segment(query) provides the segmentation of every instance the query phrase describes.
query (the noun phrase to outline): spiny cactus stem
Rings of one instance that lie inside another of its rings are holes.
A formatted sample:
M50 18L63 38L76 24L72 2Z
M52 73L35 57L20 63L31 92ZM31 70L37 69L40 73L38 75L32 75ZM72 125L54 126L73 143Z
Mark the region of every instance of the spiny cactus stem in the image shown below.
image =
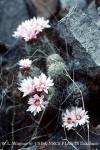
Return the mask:
M44 44L47 44L50 48L52 52L52 53L56 53L56 52L53 45L45 35L41 38L41 42Z

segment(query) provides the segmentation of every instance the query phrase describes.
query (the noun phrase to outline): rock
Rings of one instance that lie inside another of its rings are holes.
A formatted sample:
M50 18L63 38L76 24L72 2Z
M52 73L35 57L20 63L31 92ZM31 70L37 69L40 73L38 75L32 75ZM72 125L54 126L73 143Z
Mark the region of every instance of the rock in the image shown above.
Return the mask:
M1 64L3 68L3 64L4 66L7 62L7 61L3 55L6 53L7 53L8 50L6 46L1 42L0 43L0 66Z
M62 8L66 8L64 7L69 6L69 8L76 7L77 6L82 9L86 8L87 7L87 3L86 0L73 0L75 1L71 0L60 0L61 6Z
M24 0L16 0L18 1L14 0L13 1L11 0L7 1L5 0L1 0L0 3L0 35L2 35L1 41L6 45L10 47L15 45L16 44L17 44L15 39L12 36L13 33L16 29L19 24L26 19L30 18L28 17L28 13L25 5Z
M100 0L95 0L96 7L100 7Z
M59 22L57 26L57 30L59 31L60 35L60 37L64 39L67 47L69 45L71 48L70 62L72 63L72 67L71 70L82 70L89 75L92 76L96 75L99 71L100 73L100 27L97 27L94 20L93 21L89 15L78 8L75 8L70 12L60 21Z
M87 104L89 97L89 92L88 88L84 83L80 82L76 82L74 83L76 84L72 83L67 87L67 97L69 94L68 101L72 102L70 103L78 106L82 106L81 107L83 106L82 100L82 96L83 96L84 104ZM80 89L82 93L82 95L81 97Z
M98 11L97 12L95 1L92 1L88 7L87 12L92 19L93 19L96 23L99 18Z
M8 49L7 48L1 41L0 43L0 55L5 53L5 51L6 53Z
M95 130L100 133L100 124L96 126Z
M35 7L32 2L32 0L24 0L28 11L28 13L30 17L30 18L34 18L33 17L38 15L37 12L36 8Z
M98 26L100 26L100 7L98 6L97 8L95 1L92 1L88 7L88 9L86 10L89 15L96 24Z
M47 0L49 1L45 0L32 0L33 4L37 10L38 15L43 17L48 18L56 13L58 4L58 0L53 1L55 0Z
M97 8L98 14L100 17L100 7Z

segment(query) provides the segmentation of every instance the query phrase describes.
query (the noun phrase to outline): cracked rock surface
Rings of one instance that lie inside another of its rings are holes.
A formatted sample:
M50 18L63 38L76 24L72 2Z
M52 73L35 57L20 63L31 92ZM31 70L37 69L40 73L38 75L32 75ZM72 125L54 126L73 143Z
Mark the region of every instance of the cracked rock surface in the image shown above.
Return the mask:
M71 60L73 65L72 65L74 70L82 70L86 72L89 75L93 76L100 72L100 27L97 26L95 22L89 15L78 8L75 8L70 12L58 23L57 28L59 31L61 37L65 40L66 46L70 45L72 51L71 52Z

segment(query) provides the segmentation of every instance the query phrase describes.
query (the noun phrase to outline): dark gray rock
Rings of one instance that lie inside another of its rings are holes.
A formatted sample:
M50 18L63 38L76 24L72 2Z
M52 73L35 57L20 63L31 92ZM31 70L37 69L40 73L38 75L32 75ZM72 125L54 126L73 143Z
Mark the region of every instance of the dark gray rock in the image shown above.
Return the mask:
M35 7L32 2L32 0L24 0L28 11L28 13L31 19L32 18L35 16L38 16L37 11Z
M87 86L85 86L87 85L81 82L76 82L74 83L76 84L72 83L67 87L67 95L69 95L68 101L72 102L70 103L78 106L81 106L81 108L83 104L82 103L82 96L83 96L84 104L87 104L89 97L89 91ZM81 97L80 89L82 93L82 95Z
M100 7L100 0L95 0L96 7Z
M76 8L71 11L58 23L57 28L59 32L61 37L65 40L66 46L69 44L72 50L70 57L71 55L71 58L69 64L71 64L73 70L82 70L86 72L89 75L93 76L100 72L100 27L97 26L95 22L89 15L78 8Z
M99 18L98 12L96 6L95 1L92 1L88 7L87 12L92 19L97 22L97 21L100 17Z
M95 1L92 1L88 7L88 9L86 10L89 15L91 18L96 24L96 25L100 27L100 7L96 7Z
M82 9L85 9L87 6L87 1L85 0L60 0L62 8L65 8L66 6L70 6L70 8L78 6L79 7Z
M15 39L12 36L13 33L16 29L19 24L26 19L30 18L28 16L28 14L25 3L24 4L24 0L8 0L10 1L4 0L0 0L0 32L1 38L0 40L6 45L10 47L14 45L15 44L17 44Z
M100 17L100 7L97 8L98 14Z

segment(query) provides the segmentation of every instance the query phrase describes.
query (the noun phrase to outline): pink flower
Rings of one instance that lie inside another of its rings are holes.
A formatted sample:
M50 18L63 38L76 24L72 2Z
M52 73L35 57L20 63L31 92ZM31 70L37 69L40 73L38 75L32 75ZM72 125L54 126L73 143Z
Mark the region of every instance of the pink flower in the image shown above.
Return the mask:
M17 30L14 32L13 37L18 38L19 38L23 39L27 42L31 40L36 39L38 34L44 30L45 28L49 28L51 26L47 23L49 23L49 20L46 20L42 17L35 18L35 16L33 19L27 20L17 27Z
M87 115L87 111L86 111L81 108L79 108L75 107L77 108L72 108L72 110L68 111L70 110L66 110L66 113L63 113L63 118L62 116L63 124L64 125L61 125L69 130L74 127L77 127L79 124L80 126L86 124L84 123L89 123L89 116Z
M28 104L30 105L28 109L27 110L27 111L31 111L31 113L34 113L34 116L41 111L45 109L45 107L48 103L49 102L44 102L43 100L44 96L39 97L36 93L34 96L34 97L29 99Z
M75 126L81 125L79 126L86 124L84 123L89 123L89 116L86 114L89 113L81 108L77 108L77 107L73 109L72 112L72 113L75 117Z
M33 79L31 77L27 77L27 79L22 80L21 84L20 82L20 87L18 89L22 92L24 93L23 97L27 95L33 95L36 91Z
M50 20L46 20L42 17L38 17L37 20L35 17L33 18L35 27L35 31L37 34L41 32L46 28L50 28L49 21Z
M64 127L68 129L69 130L73 128L74 126L75 120L75 116L68 110L67 109L65 113L63 113L62 117L63 123L62 127Z
M25 70L30 69L30 67L32 63L32 61L28 59L21 59L18 64L19 64L20 68Z
M42 92L44 92L48 94L48 90L50 87L54 85L53 81L49 76L48 79L46 75L42 73L39 77L40 78L34 77L34 83L36 87L37 91Z

